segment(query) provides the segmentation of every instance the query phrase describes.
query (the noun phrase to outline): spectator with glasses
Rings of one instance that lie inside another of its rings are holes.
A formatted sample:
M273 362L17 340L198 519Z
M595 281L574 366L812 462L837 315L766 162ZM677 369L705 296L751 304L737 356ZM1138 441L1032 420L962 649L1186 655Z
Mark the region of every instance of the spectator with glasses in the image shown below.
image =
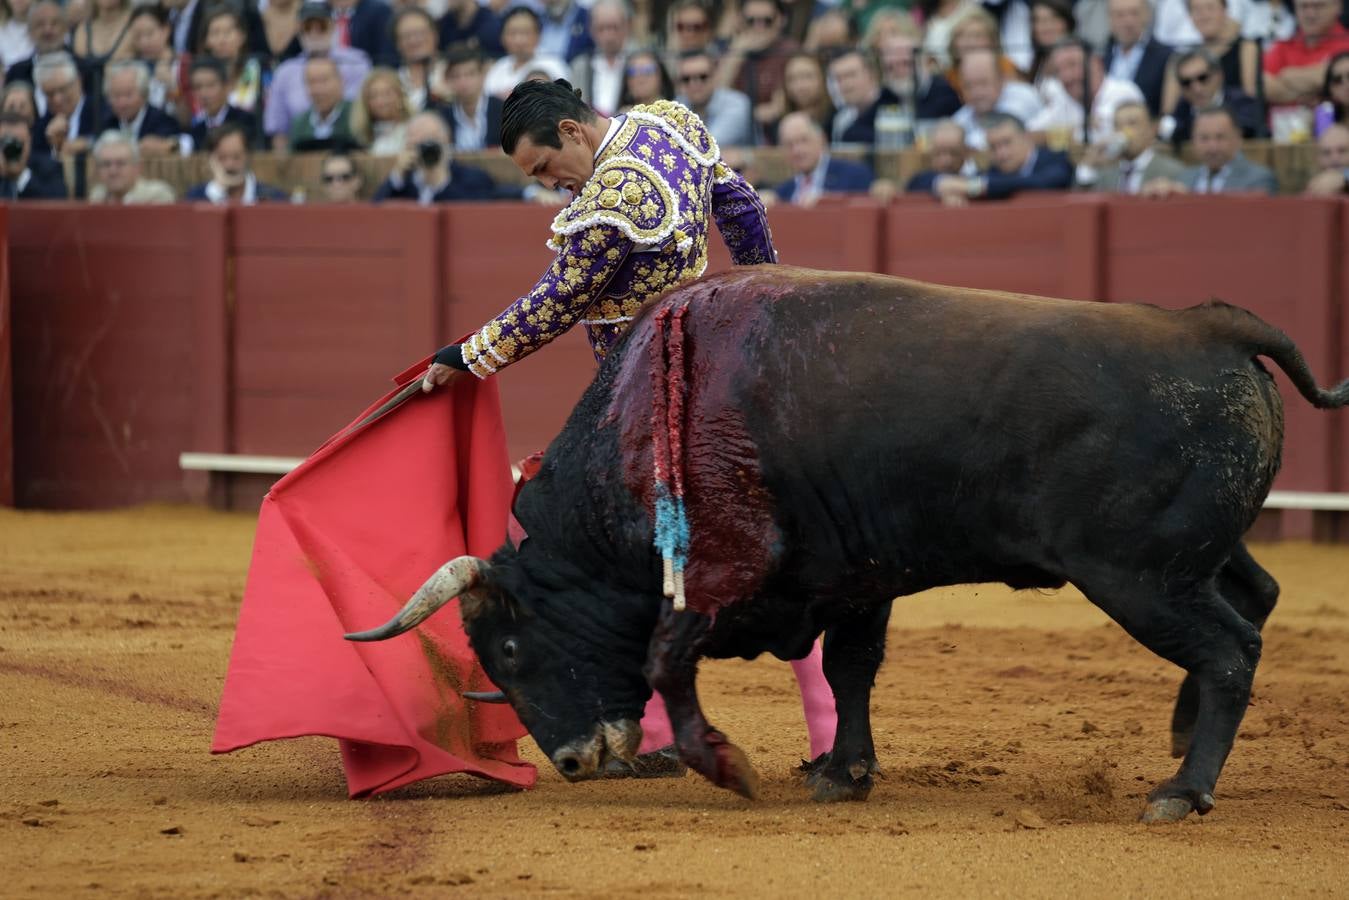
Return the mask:
M361 193L364 187L364 179L353 158L344 151L330 151L324 158L321 164L321 179L324 201L328 203L350 203L359 202Z
M714 17L705 0L677 0L670 7L666 37L666 45L671 55L676 59L684 54L698 51L717 52Z
M756 110L764 105L772 108L774 99L782 87L787 59L800 48L798 44L784 34L786 19L783 5L775 0L743 0L740 11L741 26L722 58L717 75L718 86L737 90L749 97Z
M141 177L140 155L136 143L122 131L109 130L103 133L95 143L92 152L97 183L89 192L89 203L120 205L167 204L175 202L174 190L164 181Z
M713 138L723 147L748 146L754 144L751 116L751 103L748 97L737 91L717 86L715 80L715 64L711 56L705 52L693 52L680 59L678 65L678 92L676 99L690 108L701 118Z
M33 72L37 87L47 99L46 113L34 124L32 152L34 156L53 156L60 158L86 151L92 143L97 126L92 103L87 101L78 68L72 57L63 51L38 57Z
M636 105L648 104L663 99L673 99L675 92L674 84L664 66L654 51L640 50L629 55L625 64L625 73L623 94L620 99L619 112L624 112Z
M1214 56L1207 49L1197 49L1180 55L1175 66L1176 77L1181 91L1181 97L1172 115L1162 120L1161 135L1178 148L1190 141L1197 113L1225 107L1231 114L1244 138L1259 137L1264 127L1259 103L1238 88L1224 84L1223 71Z

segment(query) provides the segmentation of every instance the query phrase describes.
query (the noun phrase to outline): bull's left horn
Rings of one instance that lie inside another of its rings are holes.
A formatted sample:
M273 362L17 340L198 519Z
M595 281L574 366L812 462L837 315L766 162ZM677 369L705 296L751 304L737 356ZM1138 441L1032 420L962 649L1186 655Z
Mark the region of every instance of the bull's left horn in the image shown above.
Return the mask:
M503 691L484 692L468 691L462 693L461 696L467 699L483 703L502 704L510 702Z
M371 630L345 634L347 640L364 642L384 640L401 634L415 627L456 596L466 593L478 584L488 567L487 562L471 556L462 556L447 563L434 573L413 596L395 617L380 627Z

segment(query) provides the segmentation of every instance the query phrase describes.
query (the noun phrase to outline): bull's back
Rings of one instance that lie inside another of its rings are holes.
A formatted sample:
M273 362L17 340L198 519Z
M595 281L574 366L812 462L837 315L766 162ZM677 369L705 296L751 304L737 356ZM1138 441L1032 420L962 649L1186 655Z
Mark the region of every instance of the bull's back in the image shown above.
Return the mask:
M1106 550L1131 540L1140 554L1155 553L1174 543L1234 538L1250 523L1277 467L1282 414L1268 378L1240 349L1208 335L1201 315L1140 306L1086 303L955 289L899 279L763 267L706 280L670 300L687 303L690 391L714 403L700 407L698 429L740 419L752 449L724 454L723 465L755 470L772 496L780 529L812 559L831 555L857 565L903 547L926 547L922 567L935 572L978 564L996 578L999 564L1061 572L1063 554ZM978 548L979 560L962 558L962 548ZM717 444L716 434L702 434L700 442Z

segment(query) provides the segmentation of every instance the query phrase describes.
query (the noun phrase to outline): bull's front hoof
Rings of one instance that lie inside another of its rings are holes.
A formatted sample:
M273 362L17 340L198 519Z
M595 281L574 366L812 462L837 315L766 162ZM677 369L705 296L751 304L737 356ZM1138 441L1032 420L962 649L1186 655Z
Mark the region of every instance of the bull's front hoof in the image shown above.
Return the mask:
M759 795L759 780L757 774L744 753L737 745L727 742L718 746L716 750L717 768L717 776L714 781L719 786L733 791L749 800L757 800Z
M806 786L813 788L812 799L817 802L827 803L838 802L859 802L867 799L874 785L874 777L878 770L874 760L870 761L856 760L849 765L835 764L829 752L808 763L803 763L800 770L806 773Z
M1192 740L1193 734L1192 730L1185 731L1173 731L1171 735L1171 756L1174 758L1183 758L1188 752Z
M1140 817L1141 822L1149 824L1182 821L1192 811L1204 815L1213 809L1215 802L1211 793L1187 788L1169 782L1160 786L1151 793L1148 803Z
M687 768L679 758L675 747L673 745L634 757L630 763L616 758L609 759L600 771L599 777L608 779L625 778L682 778L687 772Z

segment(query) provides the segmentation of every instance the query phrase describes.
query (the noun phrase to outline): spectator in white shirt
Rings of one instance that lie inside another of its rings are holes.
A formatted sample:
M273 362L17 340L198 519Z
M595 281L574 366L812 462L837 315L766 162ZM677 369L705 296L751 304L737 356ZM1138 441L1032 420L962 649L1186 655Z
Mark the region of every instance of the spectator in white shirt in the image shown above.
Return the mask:
M1084 98L1090 97L1091 117L1090 143L1101 144L1108 142L1114 133L1114 112L1121 104L1127 102L1145 102L1142 91L1135 83L1106 75L1101 58L1089 52L1083 43L1074 39L1062 40L1052 48L1045 67L1046 79L1041 83L1040 93L1045 105L1041 113L1027 124L1031 132L1043 134L1052 145L1067 143L1057 136L1071 135L1073 142L1084 143Z
M622 0L597 0L590 12L589 32L595 46L594 53L579 55L572 63L571 82L581 90L586 101L602 115L611 117L619 107L623 87L624 65L628 51L631 26L627 4Z
M951 118L965 130L967 145L976 150L987 150L987 142L980 119L993 112L1011 114L1024 123L1034 120L1043 106L1034 88L1022 82L1005 80L1000 69L997 54L987 50L974 50L965 54L960 64L959 72L966 103Z
M507 53L489 69L486 80L486 92L504 100L514 88L534 71L541 71L556 79L566 78L569 73L565 64L559 58L537 55L541 27L539 15L528 8L518 7L508 12L502 24L502 43Z

